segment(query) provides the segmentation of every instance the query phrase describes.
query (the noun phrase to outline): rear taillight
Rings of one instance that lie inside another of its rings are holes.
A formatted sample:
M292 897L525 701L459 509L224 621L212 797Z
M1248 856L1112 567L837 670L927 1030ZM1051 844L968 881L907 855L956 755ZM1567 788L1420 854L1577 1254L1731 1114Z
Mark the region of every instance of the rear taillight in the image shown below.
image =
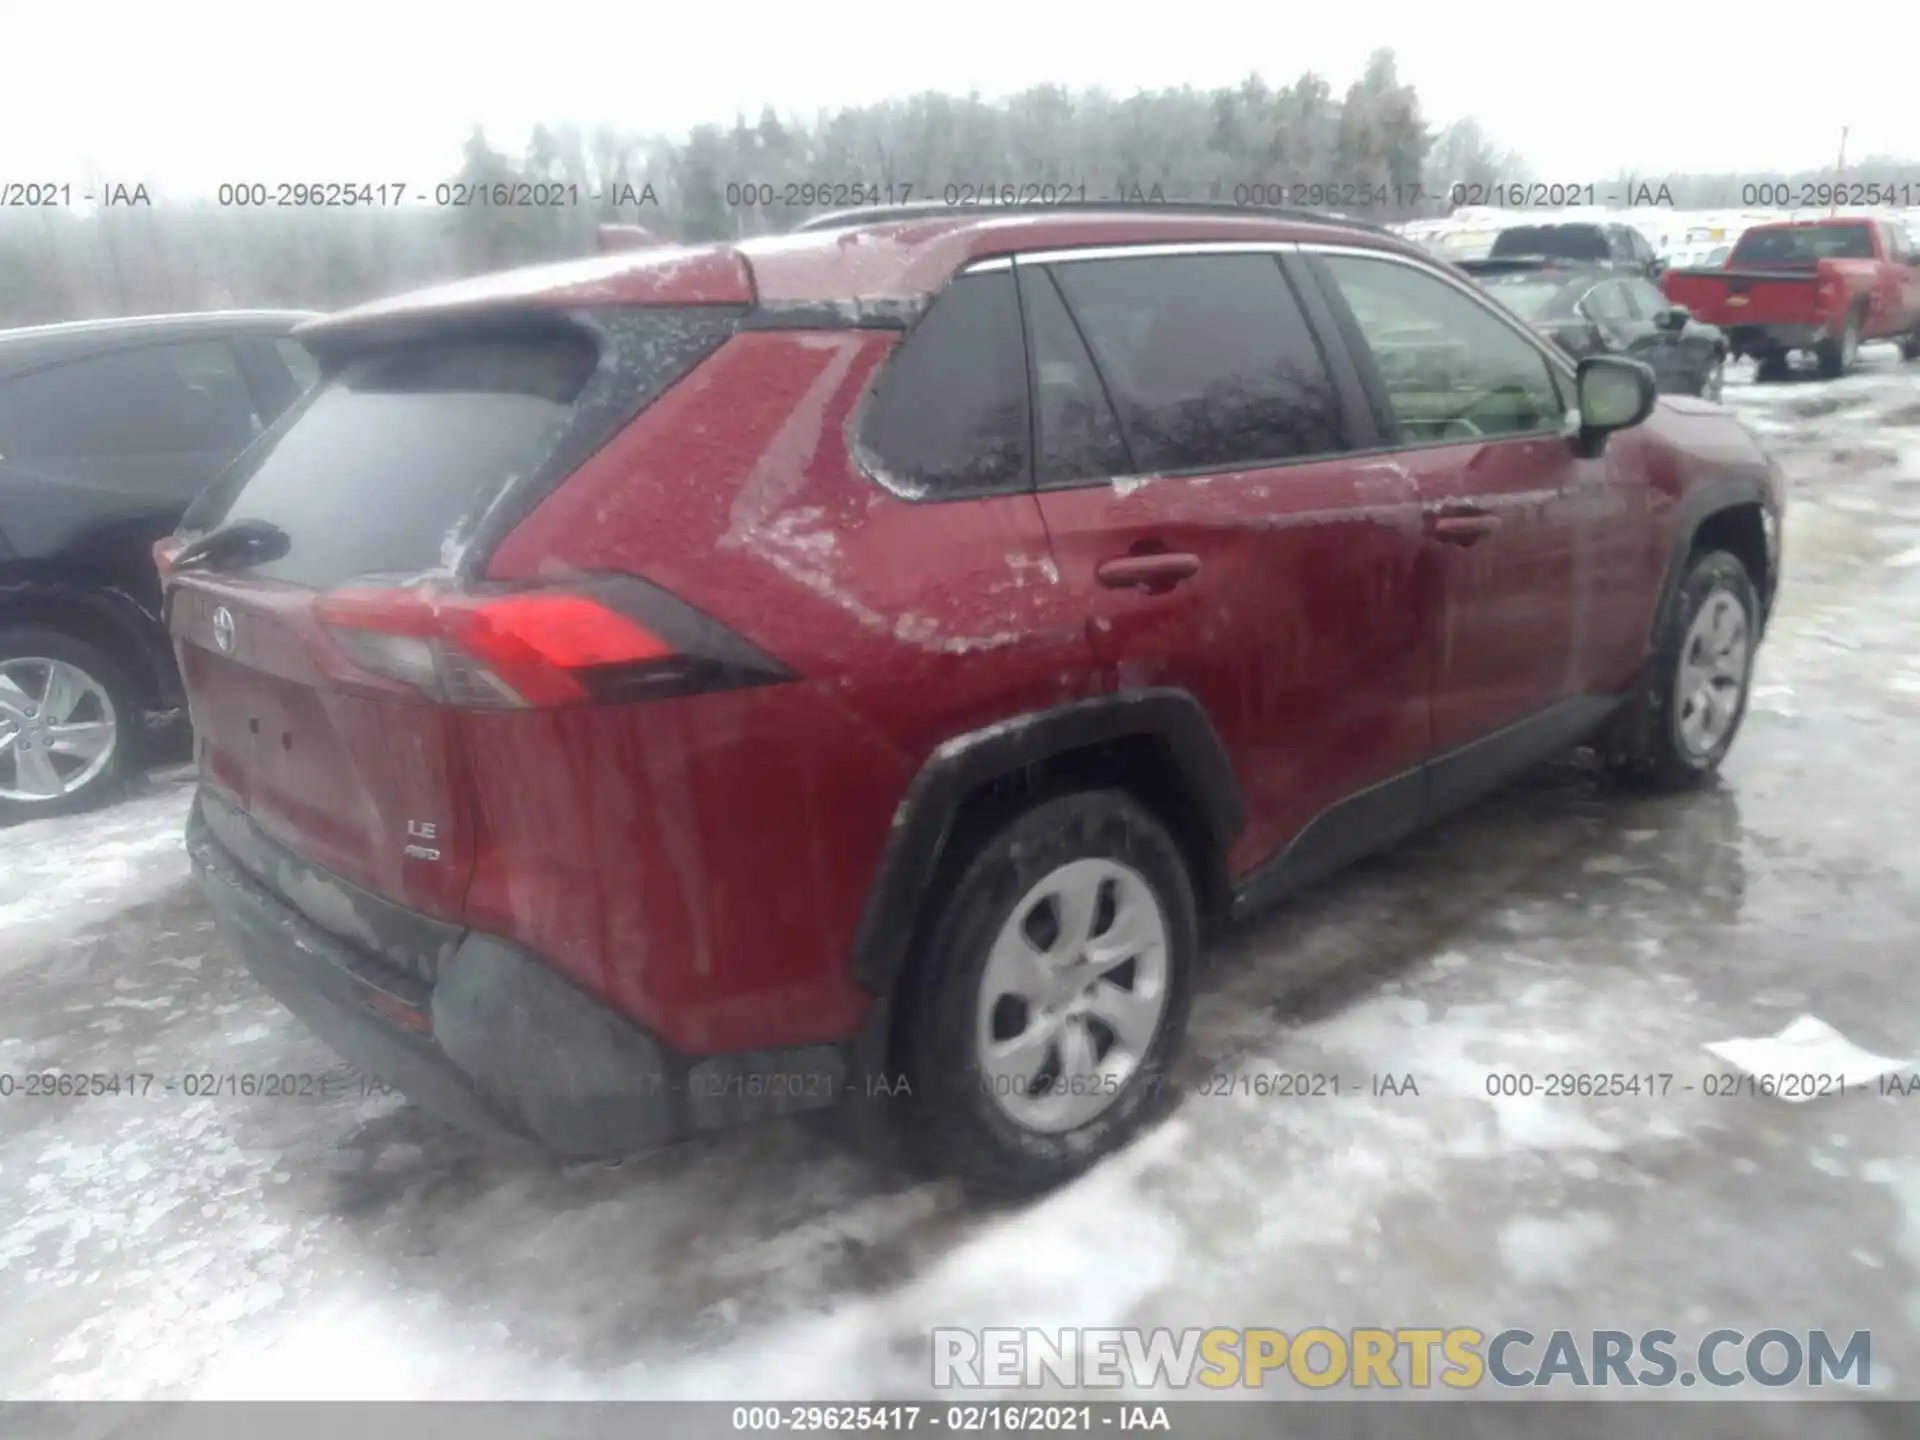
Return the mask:
M153 544L152 554L161 585L163 590L171 578L174 559L184 546L184 542L178 536L168 535Z
M650 585L624 577L601 577L573 587L485 593L449 591L430 586L343 588L315 598L315 614L333 652L319 657L336 680L351 684L370 677L411 689L435 701L463 708L546 708L647 698L787 679L790 673L739 638Z

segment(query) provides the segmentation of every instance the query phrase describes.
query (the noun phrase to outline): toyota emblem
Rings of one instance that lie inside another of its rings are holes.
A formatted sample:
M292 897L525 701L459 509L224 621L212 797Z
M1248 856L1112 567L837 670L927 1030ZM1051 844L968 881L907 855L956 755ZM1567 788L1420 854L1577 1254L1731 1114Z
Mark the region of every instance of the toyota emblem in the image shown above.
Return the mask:
M215 644L222 653L232 653L235 641L234 637L235 627L234 620L229 610L223 606L215 608L212 618L212 630Z

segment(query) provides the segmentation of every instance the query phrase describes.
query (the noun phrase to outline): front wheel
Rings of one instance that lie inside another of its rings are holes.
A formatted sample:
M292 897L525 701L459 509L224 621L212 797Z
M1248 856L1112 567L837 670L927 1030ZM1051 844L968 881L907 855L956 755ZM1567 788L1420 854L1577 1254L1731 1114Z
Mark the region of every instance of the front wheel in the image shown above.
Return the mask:
M1746 711L1760 620L1757 593L1745 566L1730 553L1715 551L1694 556L1683 578L1638 691L1623 710L1602 749L1613 772L1622 780L1654 790L1675 791L1693 787L1717 770L1734 742Z
M35 626L0 631L0 820L15 821L82 810L108 795L129 772L138 712L136 696L117 662L96 647L63 633Z
M1716 352L1702 381L1699 395L1703 398L1715 403L1720 403L1723 399L1725 363L1725 355Z
M1121 792L1094 790L1041 803L984 842L939 905L929 933L903 1056L913 1098L914 1137L938 1164L989 1190L1026 1194L1058 1184L1119 1146L1144 1124L1165 1092L1168 1067L1184 1035L1199 945L1192 883L1179 847L1152 814Z

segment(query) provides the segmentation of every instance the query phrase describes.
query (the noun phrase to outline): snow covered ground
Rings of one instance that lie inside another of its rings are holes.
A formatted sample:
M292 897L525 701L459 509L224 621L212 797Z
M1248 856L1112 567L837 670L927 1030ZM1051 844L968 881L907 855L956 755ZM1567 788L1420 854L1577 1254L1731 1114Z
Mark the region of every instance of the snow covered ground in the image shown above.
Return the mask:
M1553 766L1437 832L1357 870L1231 941L1196 1006L1190 1093L1167 1125L1044 1203L999 1211L863 1163L801 1124L738 1133L614 1168L492 1155L396 1100L370 1095L255 984L213 934L179 849L189 778L175 770L109 811L0 831L0 1072L153 1073L149 1094L0 1100L0 1396L16 1398L905 1397L928 1393L931 1325L1482 1325L1872 1330L1875 1386L1920 1396L1920 1101L1862 1093L1797 1105L1679 1089L1722 1065L1702 1047L1814 1014L1881 1055L1920 1055L1920 997L1911 981L1920 884L1920 417L1920 372L1869 346L1857 377L1758 387L1736 372L1728 398L1775 446L1795 485L1783 605L1763 653L1752 717L1719 787L1675 800L1621 798L1574 761ZM1489 1076L1564 1070L1674 1073L1671 1094L1596 1100L1488 1095ZM1205 1077L1306 1071L1349 1077L1338 1098L1203 1094ZM321 1095L261 1099L221 1090L237 1074L312 1075ZM1413 1077L1419 1094L1372 1095L1373 1074Z

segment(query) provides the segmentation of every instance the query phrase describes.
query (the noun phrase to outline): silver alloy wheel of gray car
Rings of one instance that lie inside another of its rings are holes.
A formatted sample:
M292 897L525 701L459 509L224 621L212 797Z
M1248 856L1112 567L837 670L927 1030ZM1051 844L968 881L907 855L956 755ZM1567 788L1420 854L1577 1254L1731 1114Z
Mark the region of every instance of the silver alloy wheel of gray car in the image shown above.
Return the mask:
M17 655L0 662L0 799L29 805L70 796L94 780L112 763L119 740L118 716L105 684L67 660Z
M1723 402L1725 358L1717 355L1703 383L1701 393L1702 397L1716 403Z
M1068 862L1045 875L1017 901L999 931L982 972L976 1031L977 1056L983 1084L1008 1118L1029 1131L1055 1135L1089 1123L1116 1101L1152 1045L1169 999L1169 927L1160 900L1141 873L1113 859L1089 858Z
M1678 740L1691 760L1704 763L1726 739L1738 718L1752 660L1749 620L1740 599L1729 589L1717 588L1710 591L1696 613L1682 643L1673 699Z

